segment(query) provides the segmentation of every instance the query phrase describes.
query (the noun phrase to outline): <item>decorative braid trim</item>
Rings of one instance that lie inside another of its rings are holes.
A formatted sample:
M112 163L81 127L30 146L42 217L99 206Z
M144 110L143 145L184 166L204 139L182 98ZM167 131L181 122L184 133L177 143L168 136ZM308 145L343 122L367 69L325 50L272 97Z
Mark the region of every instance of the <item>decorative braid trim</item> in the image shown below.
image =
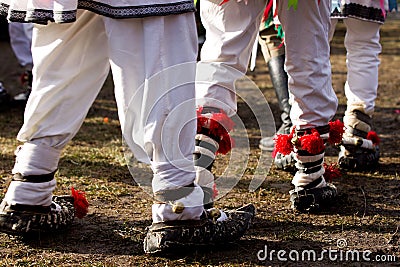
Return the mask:
M364 20L381 23L384 23L385 19L384 13L383 13L381 9L372 7L369 7L362 5L354 3L350 3L344 5L341 12L341 16L339 17L349 17L358 18Z
M175 3L146 5L142 6L130 6L116 7L102 3L96 2L89 0L78 1L78 9L83 9L91 11L97 14L116 19L131 18L139 18L153 16L162 16L192 12L196 11L193 1L183 1ZM49 21L59 23L70 23L76 21L76 10L57 11L41 9L35 9L26 11L16 10L11 10L9 5L2 3L0 6L0 15L7 16L10 21L17 22L32 22L40 24L47 24Z
M161 16L184 13L189 12L194 12L195 10L193 1L183 1L175 3L161 4L156 4L144 6L115 7L101 3L91 1L87 0L88 1L78 1L78 8L88 10L96 13L102 15L113 18L137 18L151 16Z

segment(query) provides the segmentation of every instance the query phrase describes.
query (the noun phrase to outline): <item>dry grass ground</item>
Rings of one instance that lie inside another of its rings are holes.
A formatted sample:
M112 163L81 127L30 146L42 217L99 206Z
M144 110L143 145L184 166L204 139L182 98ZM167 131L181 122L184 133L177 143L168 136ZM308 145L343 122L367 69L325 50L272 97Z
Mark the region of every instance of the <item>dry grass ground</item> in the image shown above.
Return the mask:
M400 179L399 174L400 158L399 119L400 100L398 91L400 84L400 16L389 19L382 29L382 47L379 90L374 121L375 130L380 134L382 141L382 151L380 165L376 171L363 173L358 172L346 173L334 182L340 190L340 197L336 206L328 212L316 215L298 214L289 209L288 191L290 187L291 174L277 170L273 167L264 175L266 179L259 189L254 192L248 190L260 152L258 145L259 138L257 126L249 117L249 110L240 105L239 115L245 122L250 138L250 161L242 178L234 189L216 204L220 207L235 207L251 201L258 207L258 214L251 229L242 240L227 246L194 250L168 257L156 257L145 255L142 248L142 241L151 218L150 210L151 200L135 183L125 163L118 120L110 79L105 85L78 134L65 150L62 156L57 174L58 188L56 193L68 193L70 185L86 192L91 205L89 215L81 220L76 220L71 230L63 235L43 237L38 240L21 239L0 234L0 266L263 266L267 265L323 266L330 265L373 266L379 264L374 257L385 255L389 261L396 255L398 262L386 262L386 265L400 265ZM23 111L16 107L0 113L0 178L6 180L10 175L14 160L13 152L18 142L14 139L23 120ZM337 117L342 118L345 107L343 85L346 78L345 53L343 46L344 27L340 24L332 44L333 84L340 101ZM264 94L272 110L277 110L278 106L274 96L274 92L263 60L259 56L255 72L249 74ZM277 259L277 251L284 250L286 259L291 251L308 251L313 250L320 257L323 250L342 250L342 257L332 261L326 254L321 262L310 259L284 262ZM1 42L1 63L0 72L11 87L15 77L12 71L18 67L7 43ZM369 257L373 262L358 262L350 252L360 251L360 261L364 250L371 250ZM267 248L268 255L275 249L272 259L259 260L256 253ZM221 172L227 162L227 157L219 157L216 172ZM328 160L335 161L338 150L329 149ZM278 112L273 113L278 119Z

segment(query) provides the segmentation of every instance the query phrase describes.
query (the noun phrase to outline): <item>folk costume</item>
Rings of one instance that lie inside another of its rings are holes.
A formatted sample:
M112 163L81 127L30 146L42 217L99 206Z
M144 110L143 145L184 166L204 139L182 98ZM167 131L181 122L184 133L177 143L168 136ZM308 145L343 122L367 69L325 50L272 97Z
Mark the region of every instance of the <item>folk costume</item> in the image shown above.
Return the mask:
M200 0L200 18L206 33L205 41L201 49L197 72L196 95L196 104L198 108L198 123L196 139L195 154L196 182L202 186L205 195L204 202L208 207L212 207L216 192L212 168L216 154L227 154L235 143L230 136L229 132L233 129L234 125L230 117L234 115L237 110L235 80L241 77L246 73L251 53L251 48L255 42L265 5L265 0L252 0L247 3L234 1L218 1Z
M268 71L275 91L281 113L281 126L277 129L276 134L289 134L292 126L290 115L291 106L289 102L288 79L286 71L284 70L285 56L284 33L280 24L276 10L276 0L268 0L260 28L258 41L265 61L268 67ZM274 139L276 135L268 137L265 137L260 140L259 146L262 150L273 151L275 144ZM274 158L275 165L280 166L285 158L278 155Z
M330 33L330 39L332 38L339 19L342 19L346 27L346 33L344 43L346 49L347 79L344 87L347 100L347 107L343 120L346 127L346 131L344 136L338 161L341 167L348 170L359 169L363 170L373 168L377 166L379 159L379 139L376 133L372 131L372 117L374 112L375 100L377 96L378 82L378 71L380 62L379 57L381 50L379 29L386 19L386 10L388 10L388 1L360 0L345 1L332 1L332 25Z
M317 209L331 205L337 194L336 188L332 185L327 183L324 177L325 170L323 166L324 150L324 140L330 140L336 142L341 139L341 131L332 139L329 132L335 132L340 126L328 123L336 112L337 104L337 99L331 85L331 70L329 62L329 44L328 40L330 5L328 1L300 1L293 7L293 1L277 1L277 13L285 32L286 58L285 64L288 75L288 82L291 95L290 101L292 105L290 113L294 128L290 135L277 135L278 141L276 152L285 154L293 151L297 154L298 170L292 181L295 187L290 193L293 208L303 211ZM218 66L210 72L210 83L196 87L196 97L198 104L207 107L204 117L210 117L219 109L229 116L236 112L236 105L235 90L233 84L237 76L231 75L230 67L243 74L246 72L252 47L259 28L266 1L257 1L239 2L231 0L221 2L204 0L201 4L201 18L206 31L206 39L201 52L201 64L211 62ZM290 141L295 135L299 142L294 143ZM304 139L304 145L300 140ZM281 70L283 64L281 59Z
M69 214L70 209L59 205L52 194L56 184L54 177L63 148L77 133L111 69L113 76L118 113L125 140L136 158L151 165L154 174L152 184L155 201L152 207L153 223L144 242L145 252L152 253L165 250L174 245L190 243L207 244L214 241L224 242L239 238L248 227L255 210L251 205L238 212L227 213L225 222L216 222L210 219L203 206L203 190L195 182L195 174L192 156L196 129L194 93L195 67L198 46L194 15L194 1L150 0L77 1L72 0L58 1L13 1L1 0L1 13L6 14L11 21L36 23L33 34L32 49L34 63L32 92L26 107L24 123L16 138L25 143L17 152L16 162L13 169L14 177L3 200L0 215L5 218L0 226L0 230L13 233L28 232L28 224L21 217L28 219L25 208L19 213L12 212L16 206L31 207L45 207L51 215L69 218L62 226L70 225L71 217L62 215L64 210ZM34 222L36 230L55 230L61 227L52 221L47 223ZM204 231L210 235L193 236L196 231Z

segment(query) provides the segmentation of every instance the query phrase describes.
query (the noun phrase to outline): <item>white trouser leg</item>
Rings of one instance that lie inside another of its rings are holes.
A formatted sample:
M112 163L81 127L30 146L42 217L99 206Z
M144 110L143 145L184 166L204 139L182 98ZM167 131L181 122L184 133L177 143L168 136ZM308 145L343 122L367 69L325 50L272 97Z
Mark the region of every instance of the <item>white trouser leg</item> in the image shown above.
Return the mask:
M266 0L255 0L249 1L247 5L243 2L230 1L221 5L205 0L201 0L200 5L201 18L203 25L206 30L206 40L201 51L201 59L197 81L208 81L205 83L198 83L196 86L196 94L197 104L201 106L209 106L223 109L230 116L234 115L237 109L234 84L235 80L239 78L246 73L253 45L257 35ZM201 68L202 62L208 67L210 62L215 67L207 72Z
M278 15L283 27L285 34L286 56L286 62L285 66L289 77L289 89L291 93L291 118L294 125L298 128L305 128L317 126L327 125L336 112L338 102L335 93L332 88L331 79L330 52L328 37L330 25L330 0L322 0L298 1L298 6L297 11L292 7L288 10L288 0L278 1Z
M70 141L79 129L89 109L96 97L109 72L108 51L103 24L101 17L85 11L80 13L76 22L71 24L50 24L46 26L36 26L33 35L33 46L32 53L34 61L33 78L33 88L25 110L24 121L17 138L25 143L18 151L13 173L20 173L24 176L48 174L56 170L62 148ZM55 185L55 180L43 188L36 194L37 185L28 183L21 183L10 186L8 194L15 196L25 194L31 185L29 199L31 205L50 205L51 199L51 193ZM22 202L16 197L10 197L9 202ZM47 195L47 200L43 201L43 194Z
M142 155L145 151L154 172L153 185L153 193L165 190L174 189L193 183L195 178L195 173L192 157L194 150L194 142L196 127L194 93L195 63L197 56L197 38L193 13L160 17L152 17L140 19L131 19L117 20L105 18L105 25L110 47L110 58L114 81L119 115L124 135L135 155ZM203 211L203 196L201 188L197 186L190 195L178 200L185 205L184 211L179 214L173 213L169 204L153 204L153 222L188 219L198 219ZM191 63L180 68L175 66L184 63ZM120 36L124 36L125 41L121 42Z
M358 106L363 106L365 113L370 115L374 112L375 100L377 96L378 80L378 69L380 61L378 56L381 50L379 30L381 24L349 18L344 20L344 22L347 28L345 39L345 45L347 52L347 67L348 71L347 76L347 81L345 85L345 92L347 99L347 107Z
M87 11L81 11L75 23L67 24L50 24L46 26L36 26L34 30L32 51L34 62L32 91L25 110L24 123L17 136L18 140L51 147L61 149L73 138L81 126L86 115L102 86L109 72L108 49L104 26L101 17Z
M28 36L26 31L25 30L25 25L21 23L10 22L9 25L10 43L16 57L18 61L21 66L32 65L31 44L31 36Z
M30 42L31 45L32 42L32 35L33 27L33 23L24 23L23 26L24 32Z

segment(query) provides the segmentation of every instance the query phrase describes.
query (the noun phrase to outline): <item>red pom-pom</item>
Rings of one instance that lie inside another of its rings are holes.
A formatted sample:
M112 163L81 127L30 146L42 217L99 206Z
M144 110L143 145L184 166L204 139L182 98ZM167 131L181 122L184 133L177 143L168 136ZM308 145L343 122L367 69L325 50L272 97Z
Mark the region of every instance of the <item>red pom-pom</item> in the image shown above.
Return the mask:
M372 131L369 131L367 135L367 139L372 141L374 145L378 145L380 143L380 139L376 132Z
M197 132L198 134L201 130L203 126L204 127L207 124L208 118L201 116L201 113L203 109L203 107L199 107L196 109L197 117Z
M235 124L231 118L229 118L221 109L220 113L214 113L206 116L203 114L201 114L203 107L199 107L197 110L197 133L201 132L202 128L208 129L209 134L218 138L219 138L219 148L217 153L225 154L229 152L234 146L234 140L230 137L229 132L233 129Z
M330 129L328 141L331 145L335 145L340 143L342 140L343 135L344 131L344 124L339 120L337 120L333 122L329 122Z
M218 133L226 132L230 132L234 127L234 123L231 118L229 118L226 114L221 111L221 113L213 113L211 117L210 118L210 125L209 127L211 132L215 131L217 136Z
M313 129L311 134L304 135L299 138L300 140L300 149L306 151L311 154L319 154L323 152L325 148L324 142L317 131Z
M224 154L224 155L228 153L235 145L234 139L228 134L230 133L225 133L221 138L219 143L219 147L217 151L217 154Z
M275 157L276 153L280 153L284 155L289 155L293 150L293 145L291 141L293 137L293 134L287 135L289 134L277 134L275 138L274 137L275 145L274 151L273 153L273 157Z
M335 179L341 177L341 173L339 167L338 169L337 163L332 164L328 165L325 163L323 165L325 169L324 177L325 179L326 180L331 183L333 179Z
M198 116L197 119L197 133L201 132L202 127L206 126L208 124L208 120L210 119L207 118L202 116Z
M74 199L75 216L80 219L83 218L88 212L88 210L89 204L85 197L85 193L83 191L75 190L72 186L71 189L72 195Z

